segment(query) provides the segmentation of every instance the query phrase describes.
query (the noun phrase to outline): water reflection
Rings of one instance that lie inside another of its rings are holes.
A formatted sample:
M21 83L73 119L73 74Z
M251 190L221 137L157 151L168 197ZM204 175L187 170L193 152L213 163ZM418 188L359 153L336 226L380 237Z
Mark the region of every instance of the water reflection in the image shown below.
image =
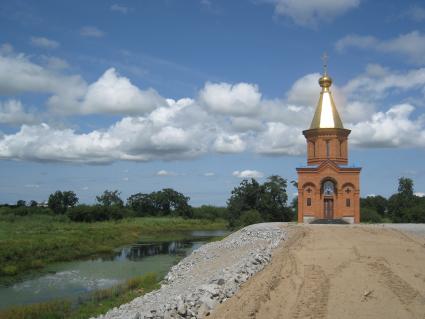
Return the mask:
M123 248L118 254L112 257L116 261L123 260L127 260L138 261L145 257L159 255L159 254L180 255L184 255L186 250L192 246L194 242L186 241L188 242L174 241L169 242L164 242L144 243L136 244L132 246Z
M76 299L83 294L97 289L110 287L130 278L150 272L154 272L165 275L173 264L175 264L179 257L183 257L204 244L213 237L226 235L227 231L193 231L179 234L180 240L161 241L157 240L143 240L130 246L123 247L111 255L99 257L88 260L66 262L54 264L47 267L48 274L41 275L7 287L0 287L0 308L6 308L12 305L24 304L47 301L52 299L65 298Z

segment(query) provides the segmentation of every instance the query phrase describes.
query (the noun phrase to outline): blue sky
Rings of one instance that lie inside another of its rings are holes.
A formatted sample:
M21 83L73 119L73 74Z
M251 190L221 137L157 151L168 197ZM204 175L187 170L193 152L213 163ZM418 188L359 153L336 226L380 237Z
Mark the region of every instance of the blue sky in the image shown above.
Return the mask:
M305 164L305 141L300 132L309 126L320 91L317 81L322 71L321 55L327 50L329 57L329 72L334 80L332 91L345 126L350 129L350 161L363 167L361 178L361 195L375 194L390 195L397 189L397 178L404 176L414 178L417 193L425 193L425 102L425 5L420 1L323 0L256 0L234 1L197 0L89 1L17 1L0 2L0 203L12 203L19 199L43 201L55 190L74 190L82 202L91 203L104 189L119 189L124 199L137 192L149 192L170 186L191 197L192 205L210 204L224 205L232 190L245 176L261 179L276 173L290 180L296 179L295 167ZM289 192L292 198L295 191L290 185Z

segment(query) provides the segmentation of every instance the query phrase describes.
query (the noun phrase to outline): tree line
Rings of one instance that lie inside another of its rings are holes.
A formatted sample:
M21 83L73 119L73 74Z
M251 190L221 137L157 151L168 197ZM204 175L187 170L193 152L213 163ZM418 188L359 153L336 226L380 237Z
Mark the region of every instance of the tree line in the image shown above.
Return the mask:
M226 219L231 227L240 227L254 223L273 221L296 221L297 215L297 200L296 196L289 204L287 190L288 184L287 180L277 175L272 175L267 178L264 183L260 183L254 178L242 180L239 185L232 190L226 207L218 207L210 205L204 205L200 207L192 207L189 203L190 198L172 188L167 188L149 193L137 193L132 195L124 202L118 190L106 190L96 197L96 204L92 205L79 204L79 200L74 191L56 191L50 195L46 207L40 207L37 202L31 201L28 206L25 201L20 200L14 205L4 205L0 209L0 213L12 213L16 215L44 214L48 213L67 216L71 221L82 222L89 222L121 219L126 217L167 216L202 219ZM412 179L400 177L397 192L388 198L379 195L361 198L361 222L420 222L425 222L425 198L414 195L414 184Z
M217 207L209 205L203 205L200 207L192 207L189 203L190 198L175 190L170 188L166 188L159 191L155 191L150 193L137 193L132 195L124 202L118 190L106 190L101 194L96 197L95 205L79 204L79 199L74 191L57 191L49 195L47 203L38 203L33 200L28 203L23 200L18 200L16 205L0 205L0 214L10 214L22 216L29 215L46 214L50 214L66 216L72 221L81 222L90 222L112 220L117 220L129 217L156 217L167 216L213 220L227 218L227 209L224 207Z
M288 196L286 191L287 181L282 177L275 175L267 178L262 185L254 179L242 181L239 186L234 188L227 202L227 207L218 207L210 205L203 205L199 207L192 207L189 203L190 198L172 188L167 188L149 193L137 193L128 197L126 201L122 200L121 193L117 190L106 190L95 198L97 202L93 205L79 204L79 199L74 191L57 191L49 195L47 205L41 205L33 200L28 204L21 199L14 205L2 205L0 213L8 213L18 215L51 214L67 216L71 221L80 222L90 222L121 219L126 217L167 216L213 220L218 219L224 219L229 221L230 226L237 227L264 221L291 221L295 215L292 208L287 205Z
M398 179L398 185L397 192L387 198L379 195L375 196L368 196L364 198L361 198L361 220L364 222L375 222L414 223L425 223L425 197L415 195L414 190L414 183L412 179L404 177Z

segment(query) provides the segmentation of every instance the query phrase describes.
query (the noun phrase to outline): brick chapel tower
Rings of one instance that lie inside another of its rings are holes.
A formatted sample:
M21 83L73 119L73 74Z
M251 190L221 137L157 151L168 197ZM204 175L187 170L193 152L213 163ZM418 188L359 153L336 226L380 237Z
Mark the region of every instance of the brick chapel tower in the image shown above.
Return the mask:
M333 80L327 75L326 64L323 76L319 80L319 84L322 88L315 113L309 129L302 131L307 141L307 166L297 168L298 178L298 222L308 223L316 219L341 219L351 223L360 223L360 217L359 180L361 168L348 166L348 137L351 131L344 128L336 107L330 89Z

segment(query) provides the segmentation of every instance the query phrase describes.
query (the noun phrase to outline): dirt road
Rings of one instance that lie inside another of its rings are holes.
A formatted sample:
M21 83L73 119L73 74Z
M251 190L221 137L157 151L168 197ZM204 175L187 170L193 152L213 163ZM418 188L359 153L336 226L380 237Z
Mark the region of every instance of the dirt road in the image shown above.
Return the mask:
M425 319L425 238L412 237L396 230L369 226L354 226L324 225L296 226L290 227L290 239L283 245L275 250L272 263L248 281L236 295L217 307L208 318L222 319L253 318L318 318L354 318L358 319L369 318L416 318Z

